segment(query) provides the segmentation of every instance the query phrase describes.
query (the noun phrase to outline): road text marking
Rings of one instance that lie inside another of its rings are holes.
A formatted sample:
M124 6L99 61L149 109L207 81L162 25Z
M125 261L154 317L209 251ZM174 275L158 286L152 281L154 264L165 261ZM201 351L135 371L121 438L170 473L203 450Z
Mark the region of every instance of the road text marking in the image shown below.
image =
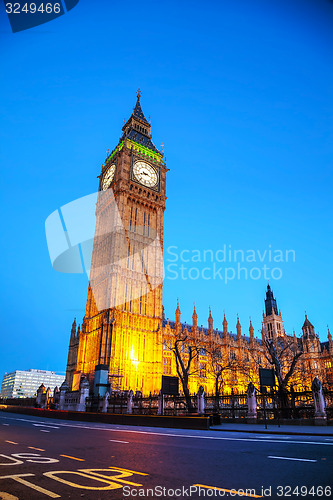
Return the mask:
M268 456L268 458L273 459L289 460L296 461L313 462L317 462L317 460L311 459L306 459L296 458L286 457L272 456Z

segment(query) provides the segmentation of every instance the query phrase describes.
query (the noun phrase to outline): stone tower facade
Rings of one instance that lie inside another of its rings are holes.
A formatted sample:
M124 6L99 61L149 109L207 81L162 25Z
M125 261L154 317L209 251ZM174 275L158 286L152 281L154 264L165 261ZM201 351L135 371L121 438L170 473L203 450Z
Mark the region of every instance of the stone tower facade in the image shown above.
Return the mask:
M136 105L132 114L123 127L120 141L114 150L108 155L100 173L99 192L96 208L96 225L85 315L79 336L72 334L67 375L67 381L73 390L77 387L81 374L85 374L93 388L96 368L104 372L104 385L108 384L111 390L131 389L147 394L161 390L162 364L162 291L163 269L163 224L166 201L166 164L163 153L154 146L151 136L151 126L143 114L140 101L141 94L138 90Z

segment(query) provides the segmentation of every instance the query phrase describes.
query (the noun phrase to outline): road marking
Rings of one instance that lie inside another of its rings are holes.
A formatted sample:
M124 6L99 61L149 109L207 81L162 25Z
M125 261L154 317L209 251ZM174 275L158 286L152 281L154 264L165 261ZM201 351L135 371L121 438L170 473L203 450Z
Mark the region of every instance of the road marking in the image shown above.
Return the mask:
M78 458L71 456L61 454L60 456L71 459L79 461L85 461L84 459Z
M256 436L256 438L261 439L291 439L291 437L289 436L275 436L277 437L266 435L268 436L264 435L266 436Z
M45 450L46 449L42 449L34 447L29 447L27 448L31 449L44 452Z
M77 471L52 471L43 473L43 475L59 482L70 486L76 488L88 490L111 490L121 488L123 487L123 485L110 480L114 478L109 478L105 479L97 476L97 474L95 475L86 474L80 471L76 472ZM107 486L98 486L100 487L92 486L87 486L69 481L57 476L57 474L67 474L79 476L85 478L101 483L107 484ZM142 486L141 484L139 485L135 483L135 486Z
M1 425L8 426L10 425L6 423L5 423Z
M296 458L286 457L272 456L268 456L268 458L273 459L290 460L295 461L312 462L317 462L317 460L311 459L306 459Z
M153 435L157 435L173 437L192 438L203 439L218 440L252 442L264 442L260 439L248 438L222 437L209 436L191 435L175 434L169 433L164 433L145 431L123 430L102 428L98 428L98 430L102 430L116 432L133 433ZM277 443L278 442L286 444L307 444L326 445L333 446L333 442L329 442L305 441L292 440L285 442L287 441L276 439L270 439L265 440L265 444L267 442ZM87 427L88 428L95 430L95 428Z
M118 467L116 467L113 466L109 468L115 470L116 470L124 472L127 472L135 474L144 475L149 475L149 474L136 471L126 469Z
M51 431L48 430L40 429L40 432L44 432L48 433Z
M21 478L25 477L29 477L34 476L36 475L29 473L28 474L12 475L4 476L0 476L0 479L12 479L22 484L31 488L52 498L60 498L60 495L57 494L43 488Z
M213 486L209 486L200 484L194 484L193 486L201 488L204 488L212 490L221 491L229 493L233 493L232 497L233 496L249 497L256 498L262 498L262 496L248 493L246 493L246 491L242 489L238 490L241 492L237 495L237 489L232 489L232 490Z
M59 429L60 428L56 426L52 426L47 424L41 424L33 423L33 426L39 427L43 427L55 429Z
M173 437L178 437L204 439L209 439L217 441L220 440L232 441L255 442L259 442L263 443L262 439L250 438L222 437L209 436L189 435L167 433L163 433L144 431L138 431L122 429L111 429L103 427L97 427L78 425L68 424L64 424L56 422L59 426L68 427L81 429L98 430L113 432L119 432L136 433L166 436ZM322 445L333 446L333 442L315 441L311 441L289 440L287 442L283 440L283 436L279 436L276 440L271 437L264 441L266 443L270 442L274 443L295 444L303 444ZM30 422L34 421L27 419L20 419L14 418L10 420L16 420Z
M128 444L130 443L126 441L116 440L108 440L111 442L115 442L120 443Z
M4 441L10 444L18 445L18 443L6 440Z
M14 496L12 496L12 495L5 492L0 492L0 496L1 500L19 500L18 497Z

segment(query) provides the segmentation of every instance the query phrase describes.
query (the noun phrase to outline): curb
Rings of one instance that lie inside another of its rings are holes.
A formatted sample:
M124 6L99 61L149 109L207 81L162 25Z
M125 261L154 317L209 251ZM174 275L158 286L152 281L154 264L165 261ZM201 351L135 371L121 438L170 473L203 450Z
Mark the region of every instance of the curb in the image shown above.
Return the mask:
M333 432L331 433L315 433L307 432L285 431L279 431L266 429L264 430L252 430L230 429L217 429L213 427L215 426L211 426L208 430L219 432L236 432L243 433L264 434L285 435L308 436L312 436L319 437L323 436L328 437L332 437L333 439Z

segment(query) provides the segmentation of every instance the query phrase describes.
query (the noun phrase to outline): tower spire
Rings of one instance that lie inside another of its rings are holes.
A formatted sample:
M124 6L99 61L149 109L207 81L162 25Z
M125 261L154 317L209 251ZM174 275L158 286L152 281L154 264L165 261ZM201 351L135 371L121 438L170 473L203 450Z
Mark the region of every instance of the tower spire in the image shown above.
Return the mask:
M177 306L175 314L176 319L176 323L179 324L180 324L181 311L180 310L179 304L179 300L177 297Z
M239 316L237 313L237 322L236 326L237 336L237 340L240 340L241 338L241 325L239 321Z
M213 319L211 313L211 308L209 305L209 313L208 322L209 330L213 330Z
M192 317L192 322L194 330L195 329L197 328L197 319L198 317L196 311L195 305L194 304L194 309Z
M265 310L266 316L270 316L274 314L278 315L277 303L270 286L268 283L267 287L265 303Z

